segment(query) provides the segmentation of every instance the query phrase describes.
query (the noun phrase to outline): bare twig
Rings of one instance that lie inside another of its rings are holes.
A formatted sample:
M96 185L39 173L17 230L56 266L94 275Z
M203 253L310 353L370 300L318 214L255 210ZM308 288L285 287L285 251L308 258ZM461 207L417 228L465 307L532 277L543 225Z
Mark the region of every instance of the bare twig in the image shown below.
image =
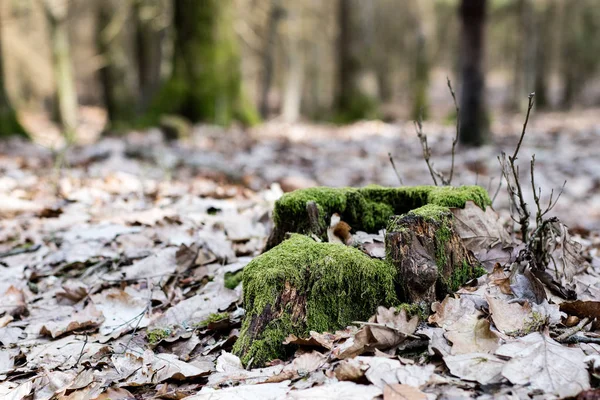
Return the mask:
M392 152L388 152L388 156L393 169L398 179L401 186L403 186L403 181L397 169L391 153Z
M567 330L560 335L555 338L554 339L558 342L562 342L579 332L587 325L591 322L589 318L585 317L587 318L582 319L579 324Z
M451 156L451 167L449 176L448 181L448 185L450 185L452 181L453 177L455 160L455 148L458 142L460 127L460 109L457 102L455 93L450 80L447 76L447 84L451 94L455 106L456 112L456 133L452 143Z
M37 244L39 245L35 245L27 247L22 247L14 249L4 252L0 253L0 258L10 257L15 255L33 252L35 252L40 249L41 245Z
M433 166L430 161L431 157L431 151L428 145L427 136L423 133L423 129L421 115L418 120L414 122L417 135L421 143L423 153L423 157L426 163L435 186L438 186L438 184L436 176L439 176L439 173L433 169Z
M513 155L507 157L505 153L499 158L502 169L502 173L507 183L507 189L509 193L511 202L519 217L518 220L511 215L512 219L519 224L523 241L527 243L529 234L529 224L530 212L524 197L523 192L519 178L519 166L515 164L526 130L532 108L533 109L535 93L530 93L528 97L529 102L526 116L521 134Z

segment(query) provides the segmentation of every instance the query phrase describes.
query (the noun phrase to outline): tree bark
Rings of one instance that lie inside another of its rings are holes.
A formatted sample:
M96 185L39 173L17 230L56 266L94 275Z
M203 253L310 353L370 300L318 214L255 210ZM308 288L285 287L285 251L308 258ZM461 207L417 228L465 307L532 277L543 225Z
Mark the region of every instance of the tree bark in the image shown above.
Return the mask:
M28 137L26 132L17 119L16 113L12 106L6 90L5 82L2 47L2 28L0 25L0 139L14 135Z
M260 113L262 118L267 118L269 113L269 96L272 84L274 69L274 63L275 43L277 35L279 23L285 12L281 4L281 0L271 0L269 15L267 25L267 36L265 42L265 47L263 51L263 70L261 94L260 107Z
M135 71L129 55L131 47L126 32L126 27L131 15L131 8L128 3L117 0L104 0L98 4L97 17L97 27L96 38L98 49L105 61L103 66L99 71L105 105L111 130L117 129L131 123L135 117L136 99L137 91Z
M472 254L465 248L459 235L454 232L451 214L445 217L441 214L435 219L426 218L410 213L406 215L393 217L397 220L389 226L396 226L392 229L388 229L385 239L387 260L396 267L400 279L399 298L411 303L430 302L443 299L449 292L455 291L468 280L475 276L475 268L478 264Z
M140 114L146 112L151 100L157 92L160 85L163 56L163 43L166 36L166 29L162 27L159 16L166 12L164 2L164 0L137 0L134 5L135 33L135 53L137 64L137 74L139 93L138 92L137 110Z
M353 23L353 7L352 0L339 0L338 7L338 16L339 34L337 46L337 83L335 104L336 106L337 119L343 122L365 118L374 112L375 105L374 100L367 97L360 89L358 83L358 76L361 68L360 61L353 48L353 44L357 30Z
M237 119L244 123L251 124L258 121L258 116L255 110L243 96L242 89L239 48L233 25L233 8L234 4L232 0L173 0L175 36L173 67L172 75L155 100L151 113L155 119L162 114L180 114L193 122L202 121L226 125Z
M65 135L68 141L73 141L77 125L78 103L71 62L70 49L68 34L67 19L69 2L66 0L44 0L44 8L50 30L50 38L57 95L57 120L62 126Z
M487 0L462 0L459 11L462 25L461 32L461 76L462 86L460 102L460 130L459 139L462 144L472 146L480 146L488 140L488 123L485 104L484 93L485 84L483 63L484 59L485 27Z

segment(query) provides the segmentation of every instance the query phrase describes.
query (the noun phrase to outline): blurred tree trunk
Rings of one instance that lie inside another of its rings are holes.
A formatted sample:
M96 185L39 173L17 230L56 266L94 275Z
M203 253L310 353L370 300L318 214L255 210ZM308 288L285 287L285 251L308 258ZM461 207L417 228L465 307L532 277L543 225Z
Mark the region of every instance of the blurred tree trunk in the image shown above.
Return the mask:
M281 0L271 0L269 15L267 23L267 36L265 42L265 47L263 51L263 70L261 94L260 105L261 118L267 118L269 111L269 95L272 83L274 70L274 58L276 39L280 20L284 17L285 11L281 4Z
M413 80L413 100L412 117L415 121L420 119L424 120L428 118L429 110L429 102L428 95L430 68L430 51L428 47L433 33L431 24L435 17L435 12L433 8L433 4L428 2L415 2L414 20L416 24L415 45L415 68Z
M460 103L460 131L459 138L461 143L465 145L480 146L488 140L488 121L486 113L484 94L485 87L483 61L484 61L485 25L487 0L461 0L459 12L462 26L461 33L461 77L462 85Z
M539 63L537 59L539 46L539 39L538 34L539 16L536 10L536 5L530 0L519 0L517 4L516 15L518 30L516 34L517 47L513 73L513 77L512 94L508 106L509 109L516 112L520 112L527 104L527 95L535 90L535 86L537 69ZM538 99L536 95L536 104Z
M161 78L161 67L163 59L163 42L166 36L166 30L164 26L161 26L160 15L166 12L165 8L164 0L137 0L134 4L135 34L135 48L136 54L139 96L137 111L141 113L145 112L151 100L156 93L159 87Z
M73 141L77 122L78 103L71 63L70 48L68 34L67 19L69 0L44 0L44 9L50 30L50 38L57 95L57 120L62 126L65 135L68 141Z
M16 113L12 106L6 90L2 48L2 28L0 25L0 138L5 138L13 135L17 135L25 137L29 137L26 132L17 119Z
M541 2L537 11L538 15L536 22L536 29L538 40L536 48L536 69L534 86L536 95L536 106L541 109L549 107L549 98L548 87L550 79L550 74L552 66L552 47L554 34L556 7L555 1L551 0Z
M258 122L258 116L254 108L244 96L242 90L240 53L233 24L233 8L234 4L232 0L173 0L175 38L172 76L157 96L150 111L154 123L163 114L180 114L193 122L206 121L228 126L235 118L248 125Z
M285 81L285 86L283 99L282 114L283 120L289 123L296 122L300 116L303 89L304 73L304 62L300 46L300 39L297 35L293 34L287 38L287 63ZM297 33L294 29L293 33Z
M355 53L353 44L358 30L353 24L353 4L352 0L339 0L338 5L338 16L339 34L337 46L338 51L337 58L337 79L336 98L335 102L336 106L337 119L341 122L346 122L360 119L371 116L375 113L376 106L374 100L366 96L360 89L358 81L361 66L359 58Z
M118 130L133 122L135 115L136 97L137 91L135 73L129 57L131 47L126 34L126 27L131 15L131 8L129 2L118 0L104 0L98 3L97 18L97 28L96 39L99 52L104 59L104 63L99 72L103 92L104 102L107 112L111 130Z

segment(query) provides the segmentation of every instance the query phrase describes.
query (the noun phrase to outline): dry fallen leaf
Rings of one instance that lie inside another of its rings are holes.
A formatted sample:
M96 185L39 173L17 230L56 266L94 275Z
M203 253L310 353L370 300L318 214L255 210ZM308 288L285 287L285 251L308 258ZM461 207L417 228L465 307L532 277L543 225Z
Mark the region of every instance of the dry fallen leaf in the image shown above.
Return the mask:
M483 385L500 382L503 378L501 373L506 362L491 354L471 352L473 353L444 356L443 359L452 374L464 380L476 381Z
M502 369L502 375L515 385L529 385L533 389L539 389L545 393L565 397L575 396L582 391L590 388L589 375L584 361L585 355L580 348L573 348L561 345L543 333L534 332L511 343L504 344L496 351L497 355L511 358Z
M383 394L383 400L426 400L427 396L422 392L418 389L412 386L401 384L392 384L384 387Z

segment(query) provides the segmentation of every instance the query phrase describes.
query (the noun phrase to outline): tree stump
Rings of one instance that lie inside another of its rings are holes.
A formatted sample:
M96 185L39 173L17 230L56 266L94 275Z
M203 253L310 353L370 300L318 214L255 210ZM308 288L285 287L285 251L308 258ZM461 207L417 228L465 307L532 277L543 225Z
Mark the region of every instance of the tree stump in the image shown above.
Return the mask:
M447 208L429 205L412 211L405 215L392 217L388 226L385 238L387 260L396 268L400 292L398 296L410 303L430 302L443 299L446 294L458 290L466 281L485 273L473 255L465 247L461 239L454 230L452 213Z

